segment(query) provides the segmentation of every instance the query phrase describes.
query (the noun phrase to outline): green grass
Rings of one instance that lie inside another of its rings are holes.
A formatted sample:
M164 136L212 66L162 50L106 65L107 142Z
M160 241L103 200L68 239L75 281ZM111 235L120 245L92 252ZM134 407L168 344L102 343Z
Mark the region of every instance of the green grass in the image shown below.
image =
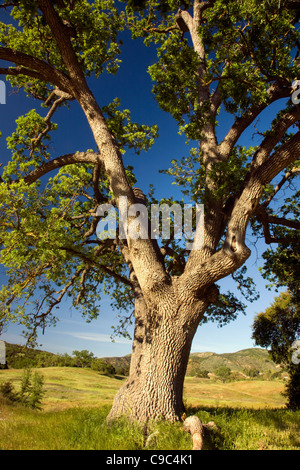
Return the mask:
M86 369L62 367L51 367L47 368L34 369L44 376L44 385L45 395L43 399L43 411L59 411L76 406L95 406L110 405L116 393L125 379L122 377L109 377L101 375L97 372L90 369ZM20 386L23 371L16 369L10 369L6 370L0 370L0 382L11 381L17 391Z
M96 408L71 408L58 412L39 412L20 407L5 405L5 418L0 416L0 448L7 450L136 450L143 449L145 438L143 430L138 426L133 426L125 420L121 420L108 427L106 423L106 417L109 410L109 406L103 406ZM300 413L282 409L276 410L244 410L240 409L211 407L189 410L193 414L197 414L203 422L215 421L220 430L212 433L206 444L206 449L219 450L256 450L260 449L275 450L300 450ZM190 436L183 431L182 423L171 424L166 422L160 422L151 426L149 433L159 431L150 449L163 450L191 450L192 446Z
M203 408L195 413L203 422L214 421L220 429L220 433L215 433L212 437L211 448L221 450L300 450L300 411L293 411L285 409L238 409L225 407L223 408Z
M0 448L10 450L30 449L35 450L132 450L144 449L145 433L139 426L132 426L125 420L121 420L108 427L105 422L113 397L124 379L101 376L97 372L86 369L62 368L37 369L44 375L46 393L43 400L43 411L37 411L14 405L0 398ZM280 394L284 386L282 382L247 381L222 384L207 380L188 377L185 382L185 399L188 409L188 415L197 414L204 423L214 421L221 431L212 432L206 448L236 450L276 449L285 450L300 449L300 411L291 411L284 408L284 400ZM149 426L148 433L158 431L152 445L152 449L163 450L191 450L192 446L190 436L183 431L182 423L171 424L166 422L160 422ZM0 383L9 380L18 388L22 375L22 370L0 370Z

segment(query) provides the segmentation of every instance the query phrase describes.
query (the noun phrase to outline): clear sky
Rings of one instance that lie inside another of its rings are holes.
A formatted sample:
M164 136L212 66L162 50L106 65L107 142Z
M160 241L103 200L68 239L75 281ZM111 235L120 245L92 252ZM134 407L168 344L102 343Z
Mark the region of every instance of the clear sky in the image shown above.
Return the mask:
M99 81L91 78L90 85L101 106L107 104L117 97L121 97L121 107L130 109L132 113L132 120L150 125L159 124L159 137L151 150L138 156L131 152L126 153L125 163L133 165L138 181L137 186L147 193L150 182L155 186L157 197L173 195L176 190L170 177L160 174L157 170L169 168L171 160L188 154L184 136L179 136L176 124L170 116L159 109L151 93L152 84L146 69L156 60L153 48L147 48L138 41L132 43L125 38L122 57L123 62L117 76L100 77ZM111 310L109 298L104 298L102 302L102 316L90 323L86 323L78 311L72 309L67 301L62 302L56 313L60 320L56 327L49 328L38 340L44 350L70 354L75 350L87 349L98 357L126 355L131 353L131 342L122 338L116 338L116 342L112 343L110 337L112 332L111 328L117 313ZM196 334L192 347L193 352L213 351L218 353L235 351L254 346L251 336L251 327L255 313L263 311L273 300L276 293L265 288L266 283L257 270L262 264L261 253L266 247L261 241L255 244L249 239L249 244L252 254L247 263L248 273L256 280L257 288L261 295L259 300L250 305L242 299L248 305L246 317L242 315L234 322L221 328L212 323L201 326ZM59 128L53 135L52 159L77 150L82 151L95 147L91 131L80 108L76 103L71 103L71 110L63 109L53 116L53 121L59 123ZM5 140L16 128L15 120L19 115L24 114L34 107L40 113L40 103L26 98L23 93L11 94L11 86L7 85L6 105L0 104L0 128L2 135L0 142L0 160L5 164L10 157ZM7 342L24 344L24 339L20 335L22 328L12 325L0 337ZM221 116L219 130L220 136L224 135L230 126L230 118ZM258 142L251 140L256 129L252 128L240 143L247 145L254 145ZM235 283L228 278L219 283L223 291L234 289ZM264 124L275 117L272 110L262 118ZM5 269L0 265L0 284L5 283Z

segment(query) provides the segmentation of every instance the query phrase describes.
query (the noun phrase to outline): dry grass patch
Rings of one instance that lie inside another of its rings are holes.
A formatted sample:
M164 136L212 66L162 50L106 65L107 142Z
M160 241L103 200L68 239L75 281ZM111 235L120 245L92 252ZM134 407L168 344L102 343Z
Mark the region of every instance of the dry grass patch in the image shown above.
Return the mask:
M224 406L250 408L279 408L285 406L285 399L281 394L284 389L284 383L281 381L261 381L251 380L227 383L215 382L211 380L192 377L187 377L185 381L184 392L185 401L187 405L196 406L206 405L213 406Z

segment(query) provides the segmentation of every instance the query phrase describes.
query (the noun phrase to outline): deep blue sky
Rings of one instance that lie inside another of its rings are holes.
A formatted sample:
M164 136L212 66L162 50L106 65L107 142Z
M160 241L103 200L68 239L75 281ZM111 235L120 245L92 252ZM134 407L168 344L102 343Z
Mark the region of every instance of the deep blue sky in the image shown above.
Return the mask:
M125 163L133 165L138 181L137 185L147 192L151 182L157 190L157 196L171 196L176 190L170 177L159 174L158 170L168 168L173 158L180 158L188 154L184 136L179 136L176 124L170 116L159 109L151 93L152 84L146 68L155 61L154 49L145 47L140 41L130 42L127 38L124 42L121 68L116 76L101 77L97 80L91 78L90 85L101 106L108 103L116 97L121 97L121 107L130 109L132 113L132 120L150 125L159 124L159 138L151 150L138 156L131 152L126 153ZM131 352L131 342L120 339L114 343L110 342L111 326L117 313L111 310L109 298L102 301L102 317L88 324L82 319L79 312L70 309L68 302L63 302L56 314L62 319L55 328L50 328L38 338L44 350L71 354L73 350L87 349L99 357L125 355ZM251 336L251 326L255 313L262 311L274 300L275 292L266 290L264 281L257 270L262 263L261 255L264 244L260 242L255 245L249 244L253 254L247 263L249 273L255 280L261 295L259 300L248 306L247 315L222 328L218 328L215 324L208 324L200 327L193 342L192 351L232 352L254 346ZM72 103L70 110L62 109L54 116L53 121L59 123L59 129L53 135L53 143L52 158L68 153L95 148L93 137L81 110L76 103ZM15 118L35 107L40 113L40 103L26 98L23 93L13 94L8 84L6 105L0 105L0 128L2 135L0 142L1 162L6 163L11 155L6 149L5 138L15 131ZM24 339L19 335L22 329L13 325L0 337L5 341L24 344ZM222 136L230 129L231 117L220 115L219 135ZM252 127L240 142L244 145L254 145L258 142L251 139L255 131ZM275 107L261 117L261 123L265 126L275 115ZM225 291L236 286L228 278L219 283ZM4 268L0 267L0 281L5 282Z

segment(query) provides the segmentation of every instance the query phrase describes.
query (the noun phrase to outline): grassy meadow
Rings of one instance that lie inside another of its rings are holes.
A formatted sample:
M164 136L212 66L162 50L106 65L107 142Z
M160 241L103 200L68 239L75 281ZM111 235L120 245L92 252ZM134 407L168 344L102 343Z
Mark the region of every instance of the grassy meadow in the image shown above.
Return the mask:
M124 419L107 428L106 420L113 398L125 378L121 377L106 377L93 370L85 369L51 367L40 369L33 369L43 374L45 394L42 401L42 411L33 410L14 404L0 398L0 449L7 450L34 449L39 450L136 450L145 448L145 433L137 426L132 426ZM219 428L219 432L213 432L207 444L209 449L248 450L268 449L285 450L300 449L300 412L285 409L282 394L285 384L281 381L268 381L252 380L224 383L187 376L184 388L184 397L189 415L197 414L204 423L214 421ZM149 425L148 434L159 430L152 447L158 450L191 450L192 446L190 436L183 431L182 423L171 424L164 422ZM10 381L17 391L20 386L23 371L14 369L0 370L0 383Z

